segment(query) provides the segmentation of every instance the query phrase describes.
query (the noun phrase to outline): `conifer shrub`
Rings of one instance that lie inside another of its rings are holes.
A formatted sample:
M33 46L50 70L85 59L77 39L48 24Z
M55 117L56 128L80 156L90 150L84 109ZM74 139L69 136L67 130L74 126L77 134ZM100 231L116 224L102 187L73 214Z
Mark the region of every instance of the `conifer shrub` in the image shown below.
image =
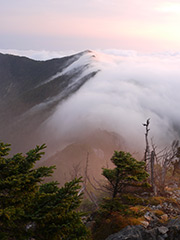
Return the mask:
M115 167L114 169L104 168L102 174L107 180L108 181L106 187L112 195L112 198L114 198L123 192L128 187L139 187L139 188L148 186L147 182L148 174L145 170L145 163L143 162L138 161L132 157L131 153L127 153L122 151L115 151L113 156L112 156L111 160Z
M121 200L122 202L127 204L130 205L134 205L132 206L137 205L145 205L145 207L148 203L148 199L142 198L144 197L136 196L135 195L131 193L126 193L128 194L121 194Z
M67 183L59 189L58 182L53 182L43 183L43 180L47 177L51 176L55 167L43 167L35 168L36 162L40 160L44 152L45 145L39 146L31 150L24 155L20 153L17 154L12 157L8 157L11 145L0 142L0 239L5 240L27 240L31 239L36 240L55 240L59 239L64 240L82 240L89 239L87 236L87 230L81 220L81 214L77 210L81 202L81 194L79 194L81 179L75 179Z

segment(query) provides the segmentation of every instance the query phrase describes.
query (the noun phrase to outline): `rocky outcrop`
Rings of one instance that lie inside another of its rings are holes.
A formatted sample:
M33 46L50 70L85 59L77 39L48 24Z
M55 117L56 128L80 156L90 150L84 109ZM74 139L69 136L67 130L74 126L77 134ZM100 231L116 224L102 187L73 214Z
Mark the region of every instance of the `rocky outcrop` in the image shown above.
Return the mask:
M179 240L180 238L180 219L173 219L169 221L167 225L163 226L156 227L148 230L144 228L145 227L139 225L137 226L128 226L119 232L115 234L110 235L106 240Z

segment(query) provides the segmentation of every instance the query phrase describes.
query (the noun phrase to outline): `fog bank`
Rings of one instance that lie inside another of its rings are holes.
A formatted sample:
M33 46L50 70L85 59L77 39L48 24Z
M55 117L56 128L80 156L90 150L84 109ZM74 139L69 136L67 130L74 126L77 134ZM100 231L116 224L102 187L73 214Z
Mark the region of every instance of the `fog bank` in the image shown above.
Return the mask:
M46 129L49 129L48 134L50 133L57 139L63 139L66 143L74 141L78 138L86 135L96 129L106 130L120 134L126 141L131 151L144 151L144 133L145 129L142 125L149 117L151 120L150 129L150 137L159 147L171 144L172 140L180 138L178 133L180 125L179 123L180 115L179 107L180 97L179 91L180 87L180 73L179 69L180 63L180 55L177 53L172 54L166 53L146 55L139 54L131 51L124 52L113 50L107 50L103 52L95 52L85 53L93 56L93 60L90 64L95 68L101 70L98 74L87 82L74 94L70 98L59 105L53 115L46 121L45 125Z

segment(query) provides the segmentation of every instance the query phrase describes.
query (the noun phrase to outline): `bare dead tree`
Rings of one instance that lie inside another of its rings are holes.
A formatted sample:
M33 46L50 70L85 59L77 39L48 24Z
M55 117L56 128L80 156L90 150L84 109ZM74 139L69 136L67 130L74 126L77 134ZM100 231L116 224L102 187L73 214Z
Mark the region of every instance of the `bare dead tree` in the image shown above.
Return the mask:
M155 163L155 152L153 149L151 152L151 162L150 160L151 166L151 183L154 195L158 194L156 192L155 177L155 167L154 169Z
M108 186L106 183L106 185L102 183L95 178L93 176L93 179L97 185L99 187L95 187L97 190L108 194L112 192L112 190L109 184Z
M180 148L178 144L177 149L177 154L176 155L177 159L178 160L174 161L173 166L173 172L172 174L174 177L177 172L179 175L180 171Z
M152 146L152 151L150 150L149 139L148 141L148 136L150 129L149 127L150 123L150 117L143 125L145 128L145 144L146 144L144 156L144 160L146 165L145 166L146 171L149 172L150 176L150 183L151 183L154 195L156 195L156 191L155 178L155 164L156 152L156 148L151 138Z
M88 175L89 158L89 152L87 152L87 154L86 158L84 174L83 179L82 186L78 193L79 194L84 193L89 200L94 203L96 207L98 207L97 200L95 195L92 191L88 190L87 185L89 183L91 183L92 184ZM72 169L70 173L70 175L71 179L78 178L83 175L82 174L81 168L82 162L80 161L79 163L73 164Z
M89 152L87 152L85 163L84 173L82 186L78 194L84 193L84 194L87 198L88 199L94 204L97 209L98 205L98 202L96 194L93 193L95 192L100 192L98 191L106 192L106 193L108 192L104 190L106 189L103 189L103 185L101 185L93 176L93 179L94 181L92 181L88 174L89 162ZM81 168L81 162L77 163L79 164L75 164L74 163L73 168L70 174L72 178L77 177L79 177L80 172ZM95 190L94 191L94 192L92 191L91 189ZM95 182L95 185L94 183Z
M149 127L150 123L150 119L147 119L146 123L142 124L145 128L145 143L146 145L144 155L144 159L146 166L146 171L148 171L150 175L150 180L154 194L156 194L156 187L157 183L161 188L162 193L163 192L165 188L165 182L168 169L172 166L178 165L178 163L180 167L180 162L174 160L177 159L177 154L179 143L178 141L173 141L171 147L167 147L157 153L156 152L157 147L154 144L152 140L151 139L152 151L150 149L149 143L148 136L150 129ZM155 164L160 166L160 172L156 173L155 168ZM158 182L156 181L158 178Z
M176 163L177 163L177 159L179 148L179 141L175 140L170 147L166 147L157 153L155 151L155 147L153 143L152 146L152 147L155 153L154 158L155 156L154 160L156 161L156 165L160 167L160 169L155 171L154 169L154 179L156 179L156 185L159 185L160 190L163 194L165 188L167 172L171 167L175 167Z
M167 150L164 154L164 156L162 162L162 186L164 190L165 184L165 180L167 172L167 170L171 167L169 166L173 166L173 164L174 164L176 160L179 142L177 141L173 141L172 145L171 145L170 149Z
M84 178L83 185L83 189L85 193L88 197L90 200L90 201L94 203L97 208L98 206L96 196L94 195L92 191L88 190L87 186L88 182L92 185L92 184L88 175L89 158L89 152L87 152L86 161L85 167Z
M150 150L148 138L148 134L150 130L149 127L150 122L150 118L148 119L147 119L146 123L143 124L143 125L145 128L145 144L146 144L144 156L145 166L146 171L148 171L148 167L150 159Z

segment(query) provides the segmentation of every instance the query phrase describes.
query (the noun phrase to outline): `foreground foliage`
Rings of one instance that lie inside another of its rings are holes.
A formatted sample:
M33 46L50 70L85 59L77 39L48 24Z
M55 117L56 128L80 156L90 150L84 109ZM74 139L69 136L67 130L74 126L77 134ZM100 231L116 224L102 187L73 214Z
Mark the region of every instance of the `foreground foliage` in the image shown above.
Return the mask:
M80 179L75 179L72 181L67 183L60 189L57 182L42 183L43 179L52 175L54 167L40 167L36 169L34 167L35 163L39 160L44 152L42 152L46 145L38 146L34 149L29 151L25 156L19 153L10 158L7 157L10 150L9 145L1 142L0 145L0 239L5 240L22 240L26 239L45 240L64 240L87 239L87 231L81 220L81 215L75 210L79 207L81 200L81 195L78 194L80 187Z
M122 192L125 188L129 186L138 187L146 186L143 181L147 180L148 176L148 174L145 170L145 163L143 162L138 161L132 157L130 153L128 153L121 151L120 152L116 151L115 151L113 157L112 155L111 161L114 163L115 167L114 169L103 169L103 176L105 176L108 181L109 185L107 185L107 189L109 189L112 194L112 198L116 198L117 194Z
M148 200L147 200L133 193L140 189L142 190L140 191L149 190L150 185L147 182L148 174L145 169L145 162L140 162L133 158L130 153L115 151L111 159L116 168L112 169L103 168L102 175L107 179L107 183L104 188L109 191L110 197L104 198L99 207L95 215L95 223L92 228L92 234L94 240L103 240L113 233L117 232L128 225L136 225L140 224L144 220L143 218L144 210L147 210L145 206L148 204Z

